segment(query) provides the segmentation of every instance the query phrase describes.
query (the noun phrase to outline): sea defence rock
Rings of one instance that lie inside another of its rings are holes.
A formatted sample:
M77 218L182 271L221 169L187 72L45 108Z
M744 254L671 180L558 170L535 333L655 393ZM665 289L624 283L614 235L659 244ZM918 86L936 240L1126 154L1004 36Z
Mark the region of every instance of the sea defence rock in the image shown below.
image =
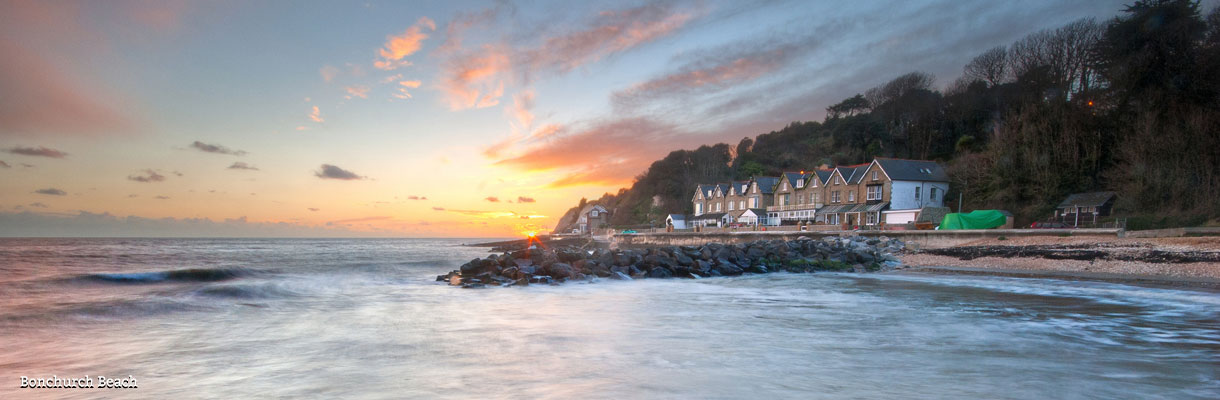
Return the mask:
M447 274L437 276L437 281L467 288L477 288L491 285L506 286L523 286L533 284L556 284L569 281L589 281L596 277L620 280L677 278L696 278L777 272L807 273L825 271L866 273L897 267L900 263L896 255L904 250L905 244L900 240L883 237L856 237L828 237L817 240L801 237L794 240L765 240L729 245L710 243L699 246L680 246L617 250L586 250L570 247L521 249L472 260Z

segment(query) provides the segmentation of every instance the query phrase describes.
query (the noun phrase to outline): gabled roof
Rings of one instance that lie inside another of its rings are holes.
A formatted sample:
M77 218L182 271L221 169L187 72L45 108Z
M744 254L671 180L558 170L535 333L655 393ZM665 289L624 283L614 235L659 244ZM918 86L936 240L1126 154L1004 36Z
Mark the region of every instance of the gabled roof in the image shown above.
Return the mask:
M724 213L708 213L692 217L691 219L692 221L709 220L718 220L726 214Z
M758 217L762 217L767 215L767 214L765 209L757 208L752 208L748 209L742 210L742 215L745 215L745 212L750 212L753 216Z
M758 185L761 194L770 194L774 193L775 186L778 184L780 178L776 177L760 176L762 177L756 177L753 179Z
M844 167L838 167L846 169L842 173L845 178L845 181L849 184L857 184L862 181L871 163L867 164L860 164Z
M790 186L794 189L798 188L797 181L805 178L807 174L803 174L799 172L784 172L783 177L787 179Z
M1078 193L1070 195L1062 202L1056 208L1066 208L1079 206L1082 207L1100 207L1116 196L1116 193L1111 191L1106 191L1102 192Z
M816 170L810 175L816 176L818 180L819 184L823 186L829 182L830 175L834 172L830 169L826 169L824 170Z
M733 187L738 195L743 195L747 192L749 185L750 181L746 180L747 181L738 181L732 182Z
M679 221L684 221L687 217L683 214L668 214L667 218L672 220Z
M719 190L722 196L727 195L730 185L727 183L720 183L716 184L716 186Z
M589 204L584 207L579 213L579 215L584 215L588 213L594 209L594 208L599 209L602 213L608 212L606 208L598 204Z
M949 182L949 177L943 168L936 161L896 159L889 158L876 158L876 161L892 181L920 181Z

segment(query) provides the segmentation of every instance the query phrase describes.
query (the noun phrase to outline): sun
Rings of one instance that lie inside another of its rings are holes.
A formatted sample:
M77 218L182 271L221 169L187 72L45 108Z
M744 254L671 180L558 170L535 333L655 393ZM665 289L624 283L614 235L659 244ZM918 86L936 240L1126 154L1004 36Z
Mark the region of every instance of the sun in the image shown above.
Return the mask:
M527 237L528 238L532 239L536 237L537 233L538 232L532 231L527 231L529 232L524 232L524 233Z

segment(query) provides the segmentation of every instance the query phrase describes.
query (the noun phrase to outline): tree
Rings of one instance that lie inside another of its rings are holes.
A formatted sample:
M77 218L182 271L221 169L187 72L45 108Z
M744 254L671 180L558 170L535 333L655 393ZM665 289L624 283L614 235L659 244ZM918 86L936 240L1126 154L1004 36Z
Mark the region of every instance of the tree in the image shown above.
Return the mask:
M993 87L1005 82L1008 78L1008 52L1005 46L998 46L984 52L973 59L963 69L963 76L975 80L980 80L988 83L988 85Z

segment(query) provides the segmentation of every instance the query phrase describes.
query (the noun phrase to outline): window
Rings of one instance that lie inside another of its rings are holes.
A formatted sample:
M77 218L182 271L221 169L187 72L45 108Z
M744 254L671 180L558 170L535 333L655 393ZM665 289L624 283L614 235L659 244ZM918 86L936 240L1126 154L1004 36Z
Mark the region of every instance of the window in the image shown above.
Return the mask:
M914 198L916 201L920 200L921 190L922 189L917 187L915 191L914 192Z
M750 208L757 208L758 206L758 200L759 200L757 196L753 197L752 196L749 200L750 204Z
M739 208L741 209L745 209L745 200L739 200Z
M869 225L873 225L877 224L878 218L878 213L876 212L871 212L867 213L867 222L865 222Z
M854 191L849 191L848 196L848 202L855 202L856 200L855 191L853 190Z
M839 224L839 215L837 214L832 214L827 217L827 221L829 224L833 224L835 225Z
M787 190L787 182L785 181L781 183L781 190Z
M699 203L696 203L695 206L695 214L697 215L701 215L703 212L703 204Z
M797 197L797 204L804 204L804 195L802 194L798 194Z
M754 193L758 193L758 188L757 183L754 183L752 186L752 192Z
M731 201L729 201L728 204L728 209L729 211L733 211L735 206L735 202Z
M597 218L598 216L598 211L596 210L592 210L590 213L590 217L593 218Z
M811 195L811 203L817 204L816 203L820 202L820 193L819 193L816 192Z
M790 203L790 195L788 194L783 194L781 197L782 203L781 201L781 205L789 205Z
M832 191L831 202L834 203L839 203L840 201L840 191Z
M716 203L716 211L719 212L722 210L722 203Z
M804 186L804 179L802 178L797 180L796 187L798 187L799 188Z
M882 186L878 185L873 186L869 186L865 189L867 190L866 195L867 200L883 200L882 191Z
M872 180L876 181L876 180L880 179L878 177L878 171L873 171L872 174Z
M938 188L932 188L930 192L929 200L932 201L936 201Z

